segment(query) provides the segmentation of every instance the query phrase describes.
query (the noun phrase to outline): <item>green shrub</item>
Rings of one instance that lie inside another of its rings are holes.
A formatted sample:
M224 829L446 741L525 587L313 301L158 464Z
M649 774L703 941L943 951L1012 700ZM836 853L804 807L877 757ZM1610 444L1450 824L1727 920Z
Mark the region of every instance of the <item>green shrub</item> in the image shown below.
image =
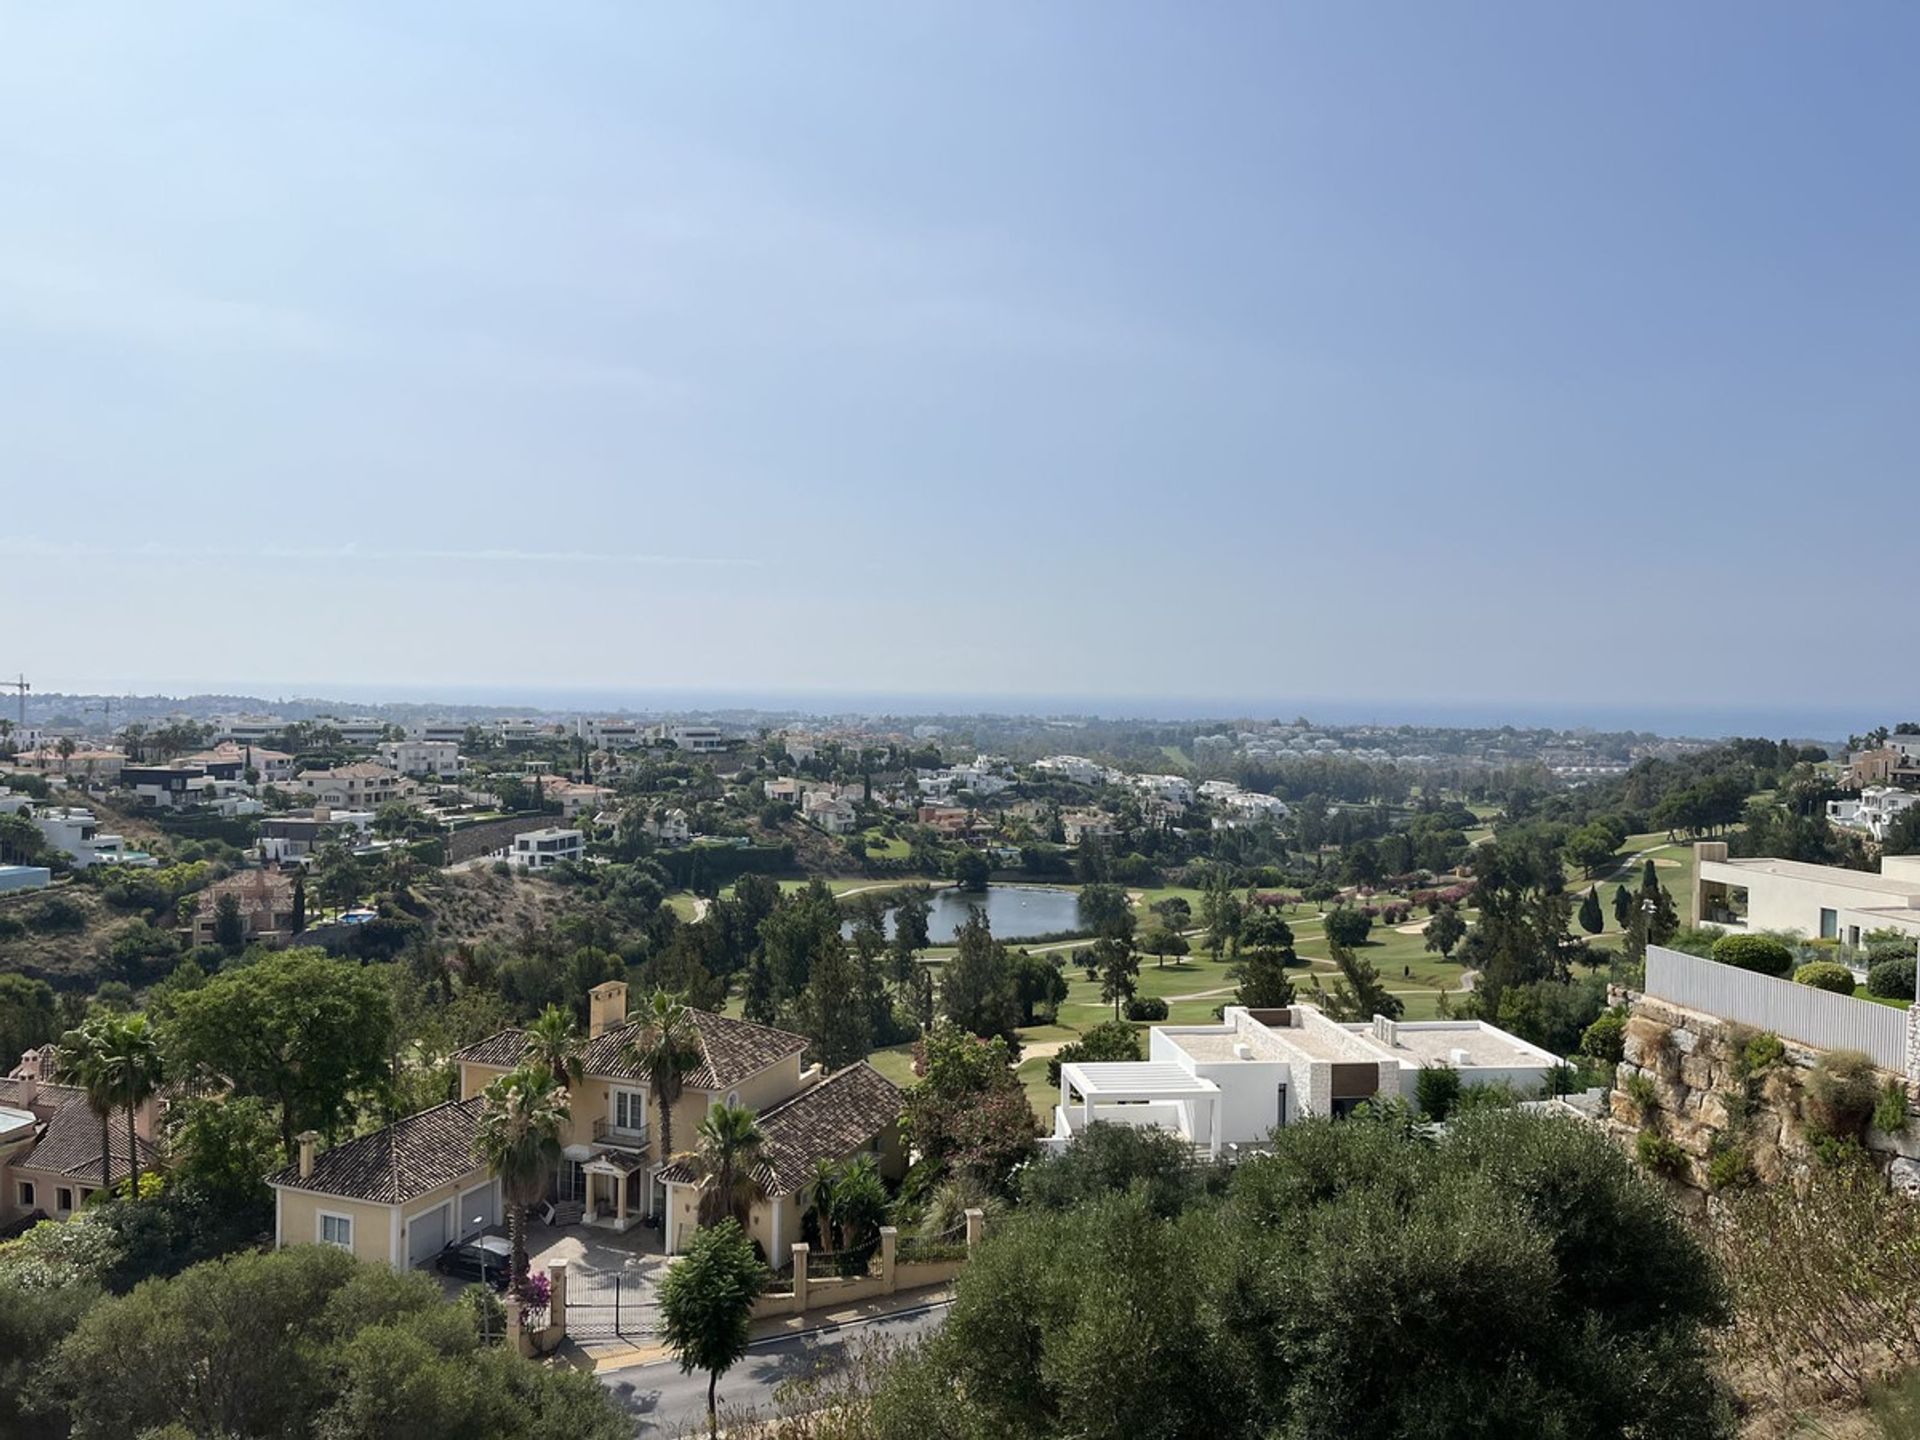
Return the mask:
M1593 1058L1617 1064L1622 1059L1627 1016L1618 1009L1606 1012L1586 1028L1581 1038L1580 1049L1582 1053Z
M1448 1065L1424 1066L1418 1073L1416 1083L1416 1096L1420 1111L1433 1121L1444 1121L1453 1110L1460 1098L1461 1084L1458 1071Z
M1110 1062L1138 1061L1141 1057L1140 1035L1128 1022L1108 1020L1091 1028L1076 1041L1066 1045L1047 1061L1048 1084L1053 1087L1059 1086L1060 1067L1067 1063Z
M1866 985L1869 994L1879 997L1910 1000L1915 997L1916 977L1916 958L1909 956L1879 960L1869 968Z
M1794 952L1783 942L1770 936L1747 934L1728 934L1713 943L1711 959L1719 963L1763 974L1784 977L1793 969Z
M1729 933L1721 927L1707 925L1696 927L1683 927L1675 932L1666 942L1666 947L1702 958L1713 958L1712 952L1716 943Z
M1340 906L1328 912L1324 918L1323 931L1329 941L1352 949L1367 942L1373 923L1373 918L1361 910L1347 906Z
M1857 1051L1833 1051L1822 1055L1805 1079L1805 1117L1814 1136L1843 1140L1857 1139L1880 1102L1881 1078L1869 1058Z
M1168 1017L1169 1011L1168 1002L1162 997L1138 997L1127 1002L1125 1006L1125 1013L1128 1020L1135 1021L1165 1021Z
M1854 993L1856 982L1852 973L1846 966L1833 962L1817 961L1798 967L1793 976L1795 983L1837 994L1850 996Z
M44 899L26 915L26 923L32 929L46 933L69 932L84 928L87 918L86 908L68 896L52 895Z
M1890 1077L1884 1082L1873 1112L1872 1123L1873 1129L1890 1134L1905 1128L1908 1119L1909 1109L1908 1097L1904 1081Z
M1739 1050L1739 1060L1745 1075L1757 1074L1780 1062L1785 1057L1785 1046L1779 1036L1769 1031L1764 1031L1747 1038Z
M1676 1142L1651 1130L1642 1130L1636 1140L1636 1152L1642 1165L1653 1173L1674 1176L1684 1172L1687 1161L1686 1154Z
M1741 1188L1751 1183L1754 1178L1751 1160L1745 1149L1735 1146L1731 1146L1711 1154L1706 1169L1707 1183L1711 1189L1718 1190Z
M0 941L15 939L27 935L27 926L23 920L13 914L0 914Z
M1643 1120L1659 1109L1659 1099L1657 1087L1645 1073L1636 1073L1629 1076L1620 1088Z

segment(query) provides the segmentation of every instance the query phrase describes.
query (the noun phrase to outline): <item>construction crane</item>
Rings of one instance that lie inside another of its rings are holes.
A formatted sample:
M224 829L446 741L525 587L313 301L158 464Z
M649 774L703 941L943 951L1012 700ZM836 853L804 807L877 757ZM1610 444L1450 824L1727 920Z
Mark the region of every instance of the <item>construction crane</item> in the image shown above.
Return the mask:
M111 716L113 705L112 696L103 696L98 706L90 704L84 707L87 712L91 712L97 709L103 713L103 722L107 739L111 741L113 734L111 723Z
M22 672L13 680L0 682L0 688L18 690L18 726L23 735L26 729L26 699L31 687Z

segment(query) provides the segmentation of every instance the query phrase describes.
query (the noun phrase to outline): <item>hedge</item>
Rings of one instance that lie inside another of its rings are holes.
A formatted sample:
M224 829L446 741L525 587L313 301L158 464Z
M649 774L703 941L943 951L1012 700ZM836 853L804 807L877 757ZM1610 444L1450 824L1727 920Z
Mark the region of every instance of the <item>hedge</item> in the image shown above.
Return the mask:
M1765 935L1728 934L1713 944L1712 959L1719 963L1771 976L1786 976L1794 967L1794 953L1784 942Z
M1851 996L1854 992L1856 983L1853 974L1846 966L1831 962L1814 962L1798 967L1793 976L1795 983L1843 995Z
M1887 959L1874 964L1868 972L1867 989L1870 994L1884 998L1912 1000L1916 995L1916 958L1910 957Z

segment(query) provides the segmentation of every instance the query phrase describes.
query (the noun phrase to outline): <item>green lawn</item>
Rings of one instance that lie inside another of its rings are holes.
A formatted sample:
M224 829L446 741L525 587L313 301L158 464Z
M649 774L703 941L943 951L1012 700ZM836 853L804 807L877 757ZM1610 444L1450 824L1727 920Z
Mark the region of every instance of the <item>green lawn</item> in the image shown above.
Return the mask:
M871 829L863 834L869 856L877 860L905 860L911 853L911 848L905 841L886 835L884 831Z

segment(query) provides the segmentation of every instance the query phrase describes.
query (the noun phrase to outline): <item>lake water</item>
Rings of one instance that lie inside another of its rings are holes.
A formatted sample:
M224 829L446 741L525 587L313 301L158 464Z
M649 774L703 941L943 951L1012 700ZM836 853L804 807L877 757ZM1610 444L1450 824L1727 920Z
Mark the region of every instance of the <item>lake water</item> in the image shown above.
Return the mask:
M985 893L966 893L954 888L937 889L930 897L929 936L932 945L951 944L962 927L974 913L984 912L995 939L1016 940L1073 930L1078 924L1078 897L1075 891L1044 887L989 886ZM887 934L893 935L892 912L887 916Z

